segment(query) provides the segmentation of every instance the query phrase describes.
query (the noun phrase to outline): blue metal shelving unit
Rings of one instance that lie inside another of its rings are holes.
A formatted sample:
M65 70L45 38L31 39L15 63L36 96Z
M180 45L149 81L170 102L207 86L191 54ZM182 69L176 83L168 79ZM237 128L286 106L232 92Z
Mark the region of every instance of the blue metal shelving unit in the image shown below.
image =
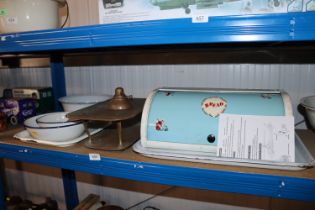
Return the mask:
M58 30L48 30L0 35L0 54L10 54L43 53L51 55L52 82L56 98L66 94L64 72L62 60L62 53L66 51L91 50L113 47L128 47L154 45L203 44L213 43L268 42L315 41L315 11L306 13L298 13L218 17L210 17L207 23L192 23L192 19L180 19L126 23L67 28ZM247 193L255 195L294 199L315 202L315 180L294 178L280 176L252 174L204 169L180 167L113 159L103 157L98 163L92 162L88 159L88 155L83 155L5 144L0 144L0 157L57 167L63 169L63 176L67 206L69 210L77 204L78 200L76 191L74 171L82 171L90 173L172 185L229 192ZM0 199L4 198L3 186L0 186ZM0 209L4 209L4 204L0 201Z
M159 164L132 160L110 158L102 156L100 161L89 160L89 154L82 154L61 151L36 148L29 146L21 146L6 144L0 144L0 157L29 162L54 167L61 168L67 171L78 171L101 175L155 183L194 188L255 195L262 196L268 196L276 198L283 198L315 202L315 179L307 178L301 178L278 175L273 175L232 171L220 171L213 169L197 168ZM75 193L73 190L68 188L69 192ZM73 203L72 197L68 203ZM71 174L70 175L70 182L72 181ZM68 175L66 182L69 182Z
M0 35L0 53L22 53L48 51L55 51L102 48L107 47L156 45L173 44L191 44L210 43L233 42L256 42L299 41L315 40L315 12L310 12L306 13L297 13L262 15L232 16L224 17L210 17L208 23L192 23L192 19L175 19L159 21L152 21L125 23L68 28L59 30L50 30Z

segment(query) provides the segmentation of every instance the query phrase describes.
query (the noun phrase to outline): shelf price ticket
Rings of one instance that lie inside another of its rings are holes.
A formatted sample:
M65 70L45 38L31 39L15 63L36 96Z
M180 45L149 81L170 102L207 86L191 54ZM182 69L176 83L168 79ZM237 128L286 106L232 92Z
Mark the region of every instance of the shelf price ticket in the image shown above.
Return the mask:
M294 126L294 116L267 116L245 115L221 114L219 118L218 144L217 149L217 156L222 157L226 157L240 159L261 160L281 162L295 162L295 149Z

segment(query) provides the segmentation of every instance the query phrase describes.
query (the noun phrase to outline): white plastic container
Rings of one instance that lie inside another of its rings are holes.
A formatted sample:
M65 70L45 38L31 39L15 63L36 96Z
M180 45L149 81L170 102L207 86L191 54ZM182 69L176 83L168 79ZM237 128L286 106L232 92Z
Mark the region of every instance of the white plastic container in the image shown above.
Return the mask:
M65 112L72 112L77 110L82 109L100 102L105 101L111 98L113 96L105 95L73 95L71 96L67 96L59 98L59 100L62 104L62 106Z
M59 12L58 7L63 5L65 0L0 0L0 33L7 33L38 30L59 28Z
M315 96L307 96L309 97L305 97L301 99L301 104L304 108L305 106L306 114L306 115L312 127L315 129Z

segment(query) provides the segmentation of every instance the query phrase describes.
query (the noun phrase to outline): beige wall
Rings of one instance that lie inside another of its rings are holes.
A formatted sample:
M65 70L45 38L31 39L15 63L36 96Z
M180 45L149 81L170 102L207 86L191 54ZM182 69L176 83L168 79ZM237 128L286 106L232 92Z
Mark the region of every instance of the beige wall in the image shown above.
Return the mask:
M70 27L81 26L98 24L99 22L98 1L100 0L67 0L69 7L69 19L66 25L66 27ZM66 7L62 7L60 11L61 21L61 25L67 14Z

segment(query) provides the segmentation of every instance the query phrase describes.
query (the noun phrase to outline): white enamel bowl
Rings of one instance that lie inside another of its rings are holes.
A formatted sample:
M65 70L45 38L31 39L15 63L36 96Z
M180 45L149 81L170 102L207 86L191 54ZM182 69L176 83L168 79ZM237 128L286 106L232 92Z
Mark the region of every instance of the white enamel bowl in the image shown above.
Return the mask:
M0 15L0 33L12 33L24 31L29 31L59 28L59 6L65 5L65 0L0 0L0 7L3 12Z
M73 95L71 96L67 96L59 98L59 100L62 104L64 111L68 112L72 112L77 110L82 109L100 102L105 101L111 98L113 96L107 95Z
M315 96L307 96L309 97L305 97L301 99L301 104L304 108L305 106L306 114L306 115L312 127L315 129Z
M34 117L32 117L24 121L24 125L25 127L32 137L36 139L50 141L55 142L59 142L71 140L76 138L80 136L84 133L84 127L83 123L80 122L69 125L65 125L52 127L41 127L37 124L36 119L45 115L44 113L43 115L39 115Z
M65 116L69 113L67 112L52 112L54 113L49 113L45 114L40 117L36 118L36 121L39 127L57 127L76 124L79 122L73 121L69 121L69 119Z

